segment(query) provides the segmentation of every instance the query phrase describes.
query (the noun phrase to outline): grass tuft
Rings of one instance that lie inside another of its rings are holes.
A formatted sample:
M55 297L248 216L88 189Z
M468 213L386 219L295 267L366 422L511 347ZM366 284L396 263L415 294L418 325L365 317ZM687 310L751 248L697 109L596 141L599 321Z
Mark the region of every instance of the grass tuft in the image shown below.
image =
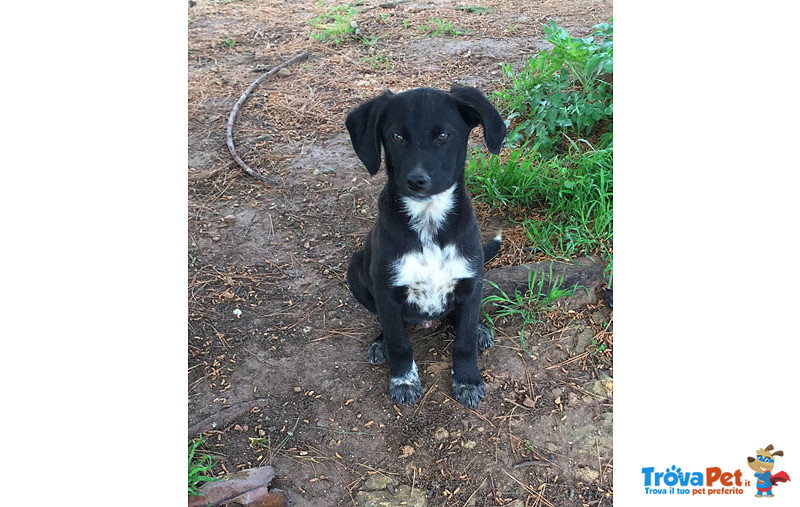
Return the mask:
M359 12L358 6L360 2L357 1L352 3L347 3L335 5L329 8L325 13L315 17L307 22L312 26L313 31L309 36L322 42L332 41L334 45L338 45L351 34L355 33L355 28L351 23L355 17Z
M189 440L188 447L188 496L200 496L199 487L203 482L211 482L219 480L220 478L207 475L214 465L212 456L204 455L199 458L194 457L197 449L203 442L202 436L193 442Z
M482 301L482 313L494 328L495 326L495 319L499 318L506 322L517 317L522 320L519 338L521 348L527 355L531 355L525 345L525 329L541 322L538 316L541 312L551 309L554 302L563 297L573 295L577 287L566 289L562 288L563 277L558 278L550 284L549 288L545 288L545 278L539 275L539 271L530 271L528 275L528 288L523 294L516 290L513 295L509 295L494 283L487 280L499 293L487 296ZM494 308L494 317L488 314L483 307L490 302ZM551 263L548 280L553 280L553 268Z
M439 18L435 18L422 25L417 26L418 31L425 34L428 37L435 37L441 35L456 37L468 34L468 31L462 29L448 20Z

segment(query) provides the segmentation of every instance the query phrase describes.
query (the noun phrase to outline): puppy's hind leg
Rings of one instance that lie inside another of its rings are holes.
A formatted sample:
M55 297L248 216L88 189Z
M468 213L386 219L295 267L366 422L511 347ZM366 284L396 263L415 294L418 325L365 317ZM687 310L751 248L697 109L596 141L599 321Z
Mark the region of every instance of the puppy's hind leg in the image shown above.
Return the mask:
M383 333L380 333L375 339L371 345L369 346L367 356L371 364L376 365L384 364L388 359L387 351Z
M372 295L364 282L362 274L363 268L364 250L359 250L353 254L349 262L347 273L347 282L351 292L356 300L360 303L372 313L377 313L375 301Z
M493 336L493 332L491 328L485 324L481 322L478 323L477 340L477 347L479 351L483 351L489 349L494 345Z
M488 349L494 345L493 336L493 330L488 326L482 322L479 322L477 329L477 347L480 352ZM445 316L444 320L455 328L457 327L455 313L454 311Z

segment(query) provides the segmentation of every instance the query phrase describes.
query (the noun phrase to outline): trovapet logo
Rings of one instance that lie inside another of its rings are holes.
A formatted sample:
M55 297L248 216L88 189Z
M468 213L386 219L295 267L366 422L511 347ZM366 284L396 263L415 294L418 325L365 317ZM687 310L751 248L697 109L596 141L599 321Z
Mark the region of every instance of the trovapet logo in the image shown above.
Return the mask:
M755 480L749 479L749 472L743 474L741 469L730 470L719 467L708 467L703 470L693 471L685 471L675 465L658 472L655 467L642 468L644 491L646 495L685 495L689 496L702 495L708 496L733 495L744 495L745 491L754 489L756 498L773 497L772 487L791 480L786 472L772 473L775 463L775 457L784 455L783 451L773 451L773 445L769 445L763 449L758 449L755 457L747 457L747 465L754 473Z
M674 465L663 472L657 472L654 467L642 468L645 493L651 495L727 495L731 494L740 495L744 493L743 487L749 486L750 480L742 480L742 472L738 469L732 472L724 471L718 467L708 467L703 471L684 471Z

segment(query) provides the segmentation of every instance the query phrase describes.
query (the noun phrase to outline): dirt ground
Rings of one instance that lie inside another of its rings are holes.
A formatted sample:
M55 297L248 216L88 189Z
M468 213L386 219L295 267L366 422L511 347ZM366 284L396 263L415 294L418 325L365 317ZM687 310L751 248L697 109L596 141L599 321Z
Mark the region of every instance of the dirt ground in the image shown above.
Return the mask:
M520 63L543 48L541 23L551 19L578 36L612 16L612 2L599 0L491 1L468 3L422 0L381 7L385 0L366 0L356 19L363 34L382 35L371 47L351 38L338 45L312 40L307 22L331 6L311 1L199 0L188 8L189 228L188 419L190 438L202 431L207 439L199 451L213 456L218 464L215 475L271 463L279 476L273 484L287 494L294 505L330 506L363 504L363 482L375 475L422 490L428 505L610 505L612 501L612 311L597 295L561 303L525 341L531 357L520 348L518 321L497 327L494 347L480 354L479 363L486 385L486 397L474 412L451 399L449 348L453 338L451 328L420 330L411 335L425 393L421 402L411 407L394 407L388 396L388 367L368 364L366 348L379 330L377 319L355 303L344 282L347 258L360 244L375 217L377 196L386 176L368 177L352 150L343 123L348 109L388 88L395 91L421 86L448 88L454 82L490 91L500 86L500 62ZM262 83L246 103L236 124L235 137L240 156L253 168L279 181L278 187L249 178L232 160L225 145L225 127L232 107L249 84L265 71L307 49L311 58ZM512 221L527 210L504 213L477 207L484 237L492 237L500 225L506 230L504 246L492 267L533 261L522 234ZM450 20L467 35L429 37L416 27L436 18ZM480 4L491 11L473 14L454 6ZM590 341L609 346L597 353Z

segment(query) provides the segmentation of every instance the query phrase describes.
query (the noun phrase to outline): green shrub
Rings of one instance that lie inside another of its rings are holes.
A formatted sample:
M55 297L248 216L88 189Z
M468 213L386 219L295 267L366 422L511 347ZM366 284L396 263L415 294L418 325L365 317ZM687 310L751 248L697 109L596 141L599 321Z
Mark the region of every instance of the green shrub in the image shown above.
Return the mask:
M541 151L552 151L561 142L563 133L572 133L577 137L589 135L597 124L605 121L609 127L613 112L613 83L609 78L613 72L613 21L594 26L594 37L578 38L570 36L564 28L560 28L552 21L543 27L547 41L553 44L553 48L539 53L530 59L516 75L510 65L506 64L502 66L506 87L493 95L506 115L511 127L507 143L513 146L521 144L527 139L535 138Z

